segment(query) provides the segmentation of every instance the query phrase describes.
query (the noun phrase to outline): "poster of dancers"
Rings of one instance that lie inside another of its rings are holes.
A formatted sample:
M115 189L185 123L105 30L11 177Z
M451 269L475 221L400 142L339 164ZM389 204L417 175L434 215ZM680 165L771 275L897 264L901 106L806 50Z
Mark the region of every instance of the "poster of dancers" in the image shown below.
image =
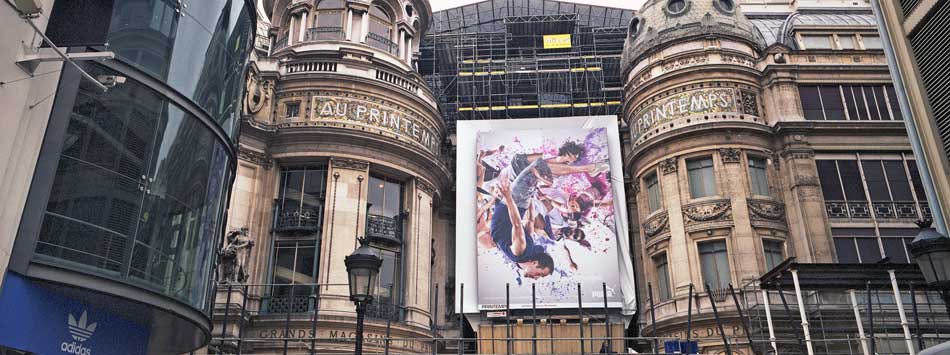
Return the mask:
M620 171L612 171L607 127L561 127L545 125L543 120L535 120L537 125L512 129L495 129L479 131L474 136L474 164L468 174L475 174L475 186L466 188L475 190L474 219L474 233L466 236L475 240L478 310L505 309L507 300L511 308L532 308L532 284L535 290L535 305L539 308L577 307L578 284L584 306L603 307L605 288L608 305L619 308L623 304L621 284L620 247L617 224L622 220L615 209L615 187L622 187L622 180L614 181ZM529 120L516 120L523 125Z

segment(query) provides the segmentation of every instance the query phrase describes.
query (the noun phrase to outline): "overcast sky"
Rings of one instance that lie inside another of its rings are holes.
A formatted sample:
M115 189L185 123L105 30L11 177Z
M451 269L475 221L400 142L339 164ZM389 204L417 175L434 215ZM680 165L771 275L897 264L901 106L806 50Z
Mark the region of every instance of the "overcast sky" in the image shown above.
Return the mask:
M637 10L646 0L566 0L561 1L576 3L589 4ZM483 0L429 0L432 7L433 11L437 11L482 1Z

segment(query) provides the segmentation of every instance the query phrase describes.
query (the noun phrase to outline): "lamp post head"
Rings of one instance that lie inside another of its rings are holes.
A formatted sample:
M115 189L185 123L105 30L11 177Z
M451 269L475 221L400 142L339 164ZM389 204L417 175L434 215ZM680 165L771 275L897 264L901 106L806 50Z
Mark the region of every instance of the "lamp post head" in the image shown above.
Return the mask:
M348 256L344 260L348 274L349 283L350 299L355 302L360 303L370 303L375 298L377 287L379 270L383 261L368 244L365 238L358 238L360 245L353 253Z
M940 289L950 289L950 238L941 234L931 227L931 220L927 219L916 222L920 229L918 234L909 246L909 251L920 268L928 284L932 287Z

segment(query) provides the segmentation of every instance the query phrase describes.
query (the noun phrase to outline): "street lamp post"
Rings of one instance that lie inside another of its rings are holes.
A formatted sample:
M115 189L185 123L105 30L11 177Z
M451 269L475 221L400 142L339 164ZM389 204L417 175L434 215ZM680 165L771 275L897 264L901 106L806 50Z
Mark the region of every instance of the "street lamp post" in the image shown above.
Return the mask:
M367 305L373 301L376 293L378 279L377 278L382 260L368 244L365 238L358 238L360 245L353 253L348 256L344 259L349 278L349 287L350 299L355 303L357 315L356 334L356 342L355 355L362 355L363 335L363 324Z
M950 315L950 238L941 234L931 227L931 220L923 220L916 223L920 228L919 233L911 243L909 250L922 272L926 281L931 288L938 290Z

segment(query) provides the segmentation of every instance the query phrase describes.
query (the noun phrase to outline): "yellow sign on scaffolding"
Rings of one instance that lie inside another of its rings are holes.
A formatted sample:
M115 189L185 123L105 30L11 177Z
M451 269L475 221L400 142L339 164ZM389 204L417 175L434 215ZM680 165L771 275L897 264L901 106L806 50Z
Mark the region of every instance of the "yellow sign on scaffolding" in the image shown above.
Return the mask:
M543 48L548 49L571 48L571 34L555 34L551 35L543 35Z

